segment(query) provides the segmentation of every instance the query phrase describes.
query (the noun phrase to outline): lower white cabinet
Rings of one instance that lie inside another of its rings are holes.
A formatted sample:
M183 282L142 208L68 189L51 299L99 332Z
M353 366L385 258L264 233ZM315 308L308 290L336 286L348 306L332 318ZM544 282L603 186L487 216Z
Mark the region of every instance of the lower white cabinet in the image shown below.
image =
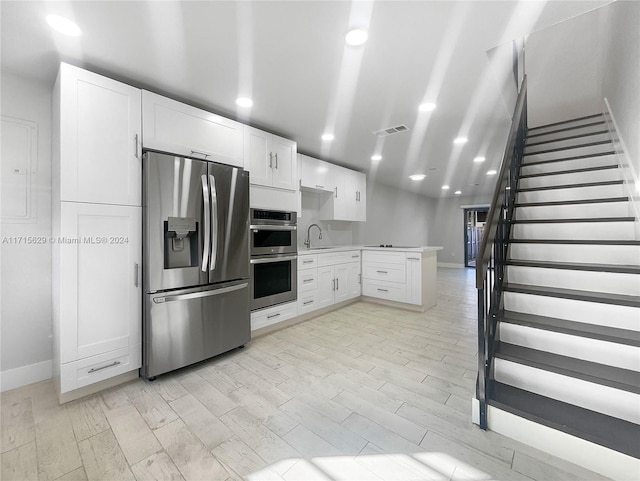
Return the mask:
M423 282L422 253L418 252L385 251L375 250L369 251L365 250L363 254L363 282L362 293L366 296L397 302L418 305L423 305Z
M287 303L251 312L251 330L254 331L258 329L266 327L270 325L285 321L298 315L297 305L297 301Z
M54 227L54 321L56 328L56 349L59 360L61 393L139 368L141 361L141 208L130 206L61 202L56 210L54 217L58 221Z

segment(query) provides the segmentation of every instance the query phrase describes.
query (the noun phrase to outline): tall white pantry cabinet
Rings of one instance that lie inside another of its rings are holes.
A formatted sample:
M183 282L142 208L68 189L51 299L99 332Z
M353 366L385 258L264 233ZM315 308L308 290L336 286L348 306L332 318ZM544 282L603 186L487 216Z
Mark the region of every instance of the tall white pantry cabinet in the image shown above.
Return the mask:
M75 398L73 391L82 388L81 395L91 390L85 387L115 377L133 376L141 365L141 149L141 90L64 63L60 67L53 94L53 128L52 215L54 351L54 377L59 378L60 401Z

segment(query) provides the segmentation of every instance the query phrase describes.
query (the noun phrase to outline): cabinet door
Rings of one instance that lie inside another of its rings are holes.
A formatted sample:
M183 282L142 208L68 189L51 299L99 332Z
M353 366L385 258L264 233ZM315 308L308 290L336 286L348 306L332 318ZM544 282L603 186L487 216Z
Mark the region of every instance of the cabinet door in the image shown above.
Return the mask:
M277 188L296 191L298 186L297 181L297 145L295 142L273 135L271 137L271 149L270 151L272 163L272 186Z
M141 244L141 207L136 207L62 202L60 214L60 236L57 240L60 250L60 304L61 362L65 363L132 346L141 343L141 286L140 282ZM137 365L131 366L131 370L139 367L139 359Z
M332 179L329 174L330 169L330 165L326 162L304 155L298 153L301 169L300 175L301 183L301 187L304 187L320 191L333 192L335 186L333 184Z
M353 172L351 176L352 183L355 194L354 215L352 220L359 221L366 221L366 175L358 172Z
M59 124L60 134L59 156L60 170L54 182L60 182L60 198L64 201L85 202L141 206L141 90L64 63L60 67L55 96L60 117L54 123Z
M326 267L318 267L317 283L318 287L317 288L316 307L317 309L329 306L334 304L335 281L334 274L334 266L330 266Z
M250 183L255 185L272 186L273 161L269 165L270 134L252 127L244 126L244 168L250 172Z
M348 271L347 288L348 292L347 297L349 299L359 297L361 294L361 285L362 281L361 270L361 266L359 262L357 263L352 263L348 264Z
M242 167L244 162L243 149L243 124L220 116L147 91L143 91L143 110L144 122L143 143L145 147L162 151L219 162L224 164Z
M422 278L421 253L407 253L407 302L411 304L422 305Z
M335 301L336 303L347 300L353 297L352 294L352 287L350 284L351 264L343 264L335 266L335 276L336 282Z
M337 166L331 166L332 175L331 176L333 185L335 185L334 189L333 206L333 219L338 220L351 220L349 214L349 203L351 199L350 194L347 188L347 180L346 175L347 169Z

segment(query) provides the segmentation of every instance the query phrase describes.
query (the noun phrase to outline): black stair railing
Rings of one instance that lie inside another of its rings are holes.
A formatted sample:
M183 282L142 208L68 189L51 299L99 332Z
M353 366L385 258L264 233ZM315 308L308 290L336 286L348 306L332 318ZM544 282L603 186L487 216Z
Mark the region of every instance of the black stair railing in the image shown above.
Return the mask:
M478 372L476 388L476 396L479 402L479 424L482 429L487 429L487 399L490 394L490 375L494 350L494 342L497 325L497 316L501 306L505 264L516 195L517 183L522 160L527 132L527 80L525 75L521 84L513 116L510 130L497 182L476 261L476 284L478 300Z

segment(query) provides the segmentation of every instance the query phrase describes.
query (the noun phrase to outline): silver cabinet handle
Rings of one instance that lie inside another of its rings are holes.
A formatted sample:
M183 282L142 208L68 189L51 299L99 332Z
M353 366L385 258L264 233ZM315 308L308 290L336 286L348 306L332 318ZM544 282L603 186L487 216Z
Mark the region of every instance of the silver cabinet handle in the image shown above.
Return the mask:
M205 161L210 155L210 154L203 152L192 150L191 149L191 154L194 155L200 155L204 156Z
M136 158L139 158L138 150L139 152L138 145L138 135L136 132L135 136L134 141L135 139L135 154L134 154Z
M325 188L323 187L325 186L321 185L316 184L315 187L317 188L321 188L319 189Z
M386 271L378 270L375 272L383 274L387 274L388 272Z
M306 283L313 282L314 279L307 279L303 280L303 283Z
M361 257L357 254L355 255L350 256L353 258L357 258Z
M138 263L134 263L134 285L136 288L139 287L139 265Z
M88 371L88 373L92 373L106 369L110 367L113 367L118 365L122 363L119 361L114 361L113 363L97 368L93 368Z
M249 225L250 229L257 231L261 230L264 231L293 231L297 230L297 226L293 225Z
M338 196L338 187L336 186L334 190L335 190L335 195L334 195L336 199Z
M282 314L278 313L275 313L275 314L267 316L267 319L270 319L278 317Z
M377 288L378 291L383 292L388 292L388 290L386 289Z
M315 262L312 260L305 260L301 263L305 264L309 264Z
M210 271L214 271L217 261L218 230L217 196L216 181L214 175L209 175L210 186L211 206L212 237L211 240L211 250Z
M308 305L313 303L315 301L311 300L309 301L303 302L303 305Z
M420 260L420 258L417 258L409 257L406 259L411 260Z
M335 291L336 289L336 281L335 277L332 281L332 290Z
M209 260L210 246L210 201L209 188L206 175L201 175L202 184L202 188L204 203L204 240L202 264L201 271L206 272Z
M336 278L336 289L338 292L339 288L339 278Z
M272 157L273 155L270 151L269 156L269 168L273 168L273 164Z
M362 284L362 274L359 274L359 278L358 283L361 284Z
M275 153L275 168L278 169L278 155L279 154Z

